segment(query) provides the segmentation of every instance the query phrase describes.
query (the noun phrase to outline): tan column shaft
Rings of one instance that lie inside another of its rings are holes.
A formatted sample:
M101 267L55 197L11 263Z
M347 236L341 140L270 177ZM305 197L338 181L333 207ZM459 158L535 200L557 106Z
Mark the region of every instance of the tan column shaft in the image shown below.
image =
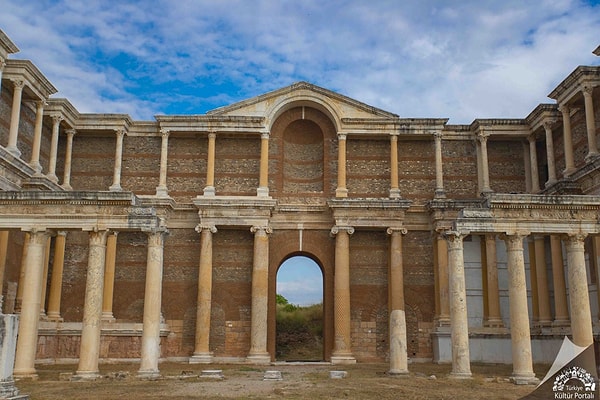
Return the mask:
M437 130L434 134L435 152L435 167L436 179L435 198L445 198L445 191L443 181L443 169L442 146L442 132Z
M547 187L553 184L557 181L555 162L553 137L552 126L555 121L545 121L544 124L546 143L547 162L548 172L548 180L545 185Z
M530 156L529 145L524 143L523 144L523 156L524 164L525 186L525 190L528 194L532 191L531 172L531 160Z
M569 302L571 313L571 329L574 343L579 346L586 347L593 343L593 336L588 286L585 261L584 246L585 234L574 234L568 236L566 240L568 274L569 296Z
M403 275L403 266L402 235L407 233L407 230L403 228L388 228L387 233L391 235L390 242L390 251L388 295L389 296L390 330L389 334L390 338L390 367L389 374L408 374L407 339L404 298Z
M536 379L533 370L533 366L530 333L529 317L527 299L527 293L523 247L523 234L504 235L507 251L510 323L513 369L513 373L511 379L518 384L535 382Z
M79 364L75 376L80 379L95 379L99 377L99 370L98 366L100 346L101 330L102 299L107 236L108 232L104 230L96 232L89 232L89 252L82 326L81 339L79 357Z
M340 364L355 363L356 361L352 354L351 343L351 322L350 299L350 274L349 270L350 266L349 251L349 236L355 232L353 227L333 226L331 233L336 236L335 251L334 294L334 348L332 353L331 362L334 364Z
M204 196L214 196L215 194L214 180L215 170L215 164L216 142L216 134L212 132L208 134L207 166L206 181L206 186L204 189ZM262 159L262 139L261 137L261 161ZM262 169L262 163L261 166Z
M268 309L267 305L268 295L268 274L269 252L269 241L268 234L271 233L271 228L263 226L253 226L250 231L254 233L254 251L252 277L252 299L251 322L251 347L247 358L250 362L263 364L270 362L270 356L267 350L267 317Z
M446 237L448 244L448 261L450 305L451 335L452 357L452 371L450 375L457 378L471 378L469 344L469 334L464 266L463 241L464 235L457 232L447 232Z
M40 312L40 316L45 318L46 314L45 315L46 307L46 296L48 279L49 265L50 256L51 248L51 237L49 236L46 243L45 252L44 264L43 273L43 277L41 293Z
M76 132L73 128L66 131L67 137L66 151L65 158L64 170L63 181L62 187L67 190L73 190L70 183L71 173L72 157L73 139Z
M200 247L200 258L198 284L195 347L194 353L190 360L190 363L211 363L213 356L210 346L211 313L212 295L212 270L213 266L212 245L212 235L218 231L215 226L199 226L195 229L201 233Z
M113 174L113 184L109 188L110 191L121 191L122 189L120 184L121 178L122 162L123 142L125 134L125 129L119 129L115 130L116 136L116 145L114 165Z
M54 255L48 302L47 316L49 320L58 321L62 321L60 313L60 309L62 290L62 285L64 265L66 238L66 231L59 231L55 238Z
M23 296L23 292L25 285L25 276L27 267L28 253L30 240L30 233L26 232L24 235L22 254L20 270L15 302L15 312L19 313L21 309L22 302Z
M159 180L159 184L156 189L156 196L161 197L168 197L167 180L168 156L168 146L169 130L165 129L160 129L161 139L161 156L160 161Z
M550 239L551 243L552 271L554 294L555 316L554 325L559 326L566 326L570 325L568 308L567 303L566 289L561 239L558 235L551 235Z
M41 174L42 168L40 161L41 140L42 136L42 132L43 112L45 101L36 101L36 116L34 128L34 135L32 147L32 152L29 164L35 171L35 174L39 176Z
M60 123L64 118L60 115L55 113L52 117L53 124L52 127L52 131L49 162L48 172L47 176L52 182L57 183L59 178L56 175L57 154L58 148L59 133L60 127Z
M9 231L0 231L0 314L2 314L3 308L3 296L4 278L6 266L8 245Z
M259 183L259 187L257 190L257 195L260 197L264 197L268 196L269 192L268 183L268 175L269 153L269 133L261 133L261 149L260 166Z
M390 135L390 194L390 198L399 198L400 196L399 184L398 157L398 134L399 133L395 132Z
M16 80L12 82L14 86L13 97L11 112L11 116L9 132L9 137L7 147L6 149L17 158L21 157L21 153L17 146L20 118L21 107L22 93L25 83L21 80Z
M495 235L491 234L486 234L484 237L485 261L486 267L486 281L488 313L487 317L484 321L485 326L494 327L502 327L503 323L501 315L499 296L496 243Z
M545 246L545 240L543 235L535 235L534 240L535 256L538 299L539 323L542 326L547 326L551 324L552 320L550 304L550 297L548 284L547 269Z
M593 97L592 98L593 90L593 86L584 86L582 89L583 93L585 106L586 126L588 145L588 153L585 160L596 157L598 154L596 135L595 116L594 112Z
M159 376L159 370L158 366L160 355L160 334L161 312L162 288L164 236L165 232L152 232L148 234L148 242L146 276L144 303L143 328L141 342L141 359L140 368L138 372L138 377L155 377Z
M338 164L337 173L338 175L336 193L336 197L341 197L343 198L348 196L348 190L346 186L346 143L347 135L344 133L338 133Z
M564 150L565 164L565 169L562 173L566 176L570 175L577 169L575 169L573 153L573 145L571 129L570 114L570 108L566 105L561 105L559 108L562 114L563 124Z
M532 317L533 325L537 327L539 320L539 302L538 287L537 268L535 248L534 242L532 236L527 239L529 259L530 275L531 294L532 312Z
M448 245L446 240L443 235L438 234L436 238L436 247L437 263L436 270L438 274L439 294L440 309L437 321L438 326L450 326L450 303L449 286L448 263Z
M481 157L481 172L482 192L487 193L492 191L490 187L489 172L488 154L487 147L487 141L490 135L488 132L480 131L477 136L480 143Z
M536 137L533 133L528 137L529 145L529 152L531 168L531 180L532 184L531 193L538 193L540 190L540 182L539 177L537 155L536 141Z
M116 260L117 242L118 232L111 232L107 237L107 243L105 261L105 267L103 291L102 316L102 320L112 322L116 320L113 314L114 288L116 265Z
M14 369L14 376L18 378L27 377L36 377L35 360L37 348L39 315L40 311L41 293L43 277L43 266L46 246L48 235L45 231L33 231L28 236L28 241L25 264L26 264L24 281L23 296L19 326Z

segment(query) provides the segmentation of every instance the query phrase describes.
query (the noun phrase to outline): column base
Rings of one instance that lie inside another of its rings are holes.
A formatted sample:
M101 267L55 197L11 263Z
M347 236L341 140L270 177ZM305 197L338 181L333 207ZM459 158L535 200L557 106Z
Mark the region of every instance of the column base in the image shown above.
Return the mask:
M590 152L585 156L584 161L587 163L589 163L593 161L597 158L600 157L600 154L597 152Z
M26 399L30 398L26 395L19 396L19 391L12 379L8 380L0 381L0 399L12 399L17 398L22 399Z
M62 322L65 320L57 313L50 313L46 316L46 320L53 322Z
M444 328L448 327L449 328L451 326L450 319L449 317L436 317L438 318L434 318L434 326L437 328Z
M122 191L122 187L119 185L112 185L109 187L109 191Z
M511 383L513 383L517 385L536 385L541 381L534 375L512 375L509 379Z
M348 189L344 188L337 188L335 192L336 196L336 197L340 198L344 198L348 197Z
M42 171L42 167L40 163L38 162L36 162L32 164L29 164L32 169L34 169L35 172L33 176L36 177L41 177L43 176Z
M436 189L434 193L434 198L439 199L441 199L446 198L445 191L444 189Z
M169 197L167 187L165 186L157 186L156 189L156 194L154 194L158 197L165 198Z
M389 197L393 199L400 198L401 198L400 190L398 188L394 188L389 190Z
M470 372L451 372L448 376L449 378L454 379L472 379L472 373Z
M209 364L213 362L214 356L212 352L207 352L209 353L194 353L189 359L189 364Z
M568 177L578 170L575 168L568 168L564 170L563 171L563 175L564 177Z
M500 319L490 319L486 321L484 321L483 325L484 327L497 328L503 328L504 326L504 324L502 320Z
M387 371L387 375L394 377L409 377L409 372L406 368L406 370L401 370L396 369L392 370Z
M331 363L335 365L340 364L356 364L356 359L352 354L348 354L346 355L332 355L331 358Z
M213 197L216 195L216 191L214 186L206 186L203 190L203 195L206 196Z
M32 369L28 370L21 370L23 371L15 370L13 372L13 377L20 380L26 379L29 380L37 380L39 377L35 369Z
M58 177L54 174L48 174L47 177L49 180L55 183L58 183Z
M101 321L104 322L112 323L116 321L116 319L113 314L112 312L103 312L101 316Z
M70 191L73 189L71 185L69 184L64 184L60 186L65 190Z
M137 374L137 379L144 380L157 380L161 378L162 377L159 371L157 370L144 371L140 370Z
M262 365L266 364L270 364L271 360L270 354L268 353L260 353L258 354L252 354L247 356L246 361L247 362L253 364L262 364Z
M269 188L267 187L258 187L257 190L257 197L269 197Z
M21 152L16 146L7 146L6 149L9 153L11 153L14 157L19 158L20 158L22 153Z
M69 379L72 381L94 381L101 378L99 371L76 371L74 375Z

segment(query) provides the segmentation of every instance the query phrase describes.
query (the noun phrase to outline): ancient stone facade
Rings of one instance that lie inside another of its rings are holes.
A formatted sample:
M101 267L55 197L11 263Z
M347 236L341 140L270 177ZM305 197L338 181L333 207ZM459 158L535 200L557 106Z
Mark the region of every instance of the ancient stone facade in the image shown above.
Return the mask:
M390 361L390 373L407 373L407 359L452 362L455 377L470 377L470 360L513 363L515 382L531 382L533 359L540 360L568 333L578 345L590 344L598 326L600 234L600 160L597 149L600 121L600 67L578 67L549 95L556 103L539 105L524 119L478 119L469 125L449 125L446 119L404 118L304 82L199 115L158 115L154 121L134 121L126 114L81 114L66 99L51 97L57 90L30 61L8 58L17 48L0 32L0 167L0 280L6 313L20 313L15 375L35 376L35 363L77 359L76 379L96 378L102 359L140 359L140 377L158 375L160 358L196 362L229 361L267 363L275 359L275 302L277 269L289 256L304 255L314 260L322 269L324 301L324 360L336 363Z

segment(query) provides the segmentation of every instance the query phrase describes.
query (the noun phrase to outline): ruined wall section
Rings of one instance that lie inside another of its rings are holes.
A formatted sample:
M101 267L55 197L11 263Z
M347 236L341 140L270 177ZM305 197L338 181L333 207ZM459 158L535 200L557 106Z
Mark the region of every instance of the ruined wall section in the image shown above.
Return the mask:
M347 162L346 166L347 182L347 186L349 193L349 197L360 198L380 198L389 196L390 180L390 169L389 158L390 146L388 138L380 138L368 140L360 139L355 139L349 135L347 139Z
M487 144L488 150L489 177L491 189L495 192L500 193L526 193L525 179L524 152L522 143L512 141L508 141L488 140Z
M73 141L72 167L71 174L71 184L74 190L105 191L112 185L116 142L115 135L105 136L92 136L81 134L76 134Z
M442 140L442 151L444 182L444 189L448 198L459 199L465 199L477 197L478 181L475 144L474 140Z

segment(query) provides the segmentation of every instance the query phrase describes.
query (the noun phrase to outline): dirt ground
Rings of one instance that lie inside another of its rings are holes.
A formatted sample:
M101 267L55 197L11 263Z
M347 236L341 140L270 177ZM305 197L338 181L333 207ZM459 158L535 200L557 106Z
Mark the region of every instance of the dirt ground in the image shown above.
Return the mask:
M472 365L473 379L463 380L449 378L450 365L411 364L409 377L391 377L386 374L388 364L360 364L344 366L321 363L317 364L304 364L280 363L266 366L240 365L164 363L160 365L161 379L146 382L135 377L140 364L124 364L104 364L100 366L102 378L92 382L76 382L68 380L69 374L76 370L76 365L38 365L39 380L18 380L17 385L22 394L29 394L32 400L83 399L198 399L345 399L463 399L517 399L534 391L534 386L518 386L508 382L512 367L504 365ZM225 379L200 378L201 370L221 369ZM264 381L263 377L266 370L282 371L283 381ZM348 371L345 379L330 379L329 371ZM540 379L549 367L541 365L535 369Z

